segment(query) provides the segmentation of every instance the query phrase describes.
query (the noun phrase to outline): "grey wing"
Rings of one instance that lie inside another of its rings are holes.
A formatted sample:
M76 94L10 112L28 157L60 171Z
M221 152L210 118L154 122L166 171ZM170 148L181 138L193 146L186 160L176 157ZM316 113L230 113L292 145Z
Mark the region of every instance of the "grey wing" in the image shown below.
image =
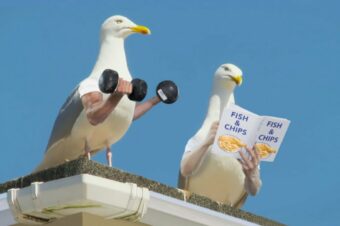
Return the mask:
M60 110L54 124L49 140L47 147L45 151L45 152L56 142L70 135L73 127L78 117L82 111L83 107L78 90L78 85L72 92L63 105Z

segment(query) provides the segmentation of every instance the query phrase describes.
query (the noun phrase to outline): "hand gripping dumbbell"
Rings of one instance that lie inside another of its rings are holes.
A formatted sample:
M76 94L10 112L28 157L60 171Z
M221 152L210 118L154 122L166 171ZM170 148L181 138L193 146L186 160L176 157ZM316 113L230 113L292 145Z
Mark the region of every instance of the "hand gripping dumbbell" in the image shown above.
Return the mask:
M166 80L159 83L156 89L156 93L163 103L170 104L174 103L177 99L178 97L178 89L175 83L169 80Z
M109 69L105 69L107 70L104 70L99 80L99 87L102 92L107 94L112 93L116 90L118 83L119 79L119 75L116 71ZM132 93L128 95L128 99L135 101L142 101L145 97L147 93L147 84L144 80L138 79L136 78L131 81L132 87Z

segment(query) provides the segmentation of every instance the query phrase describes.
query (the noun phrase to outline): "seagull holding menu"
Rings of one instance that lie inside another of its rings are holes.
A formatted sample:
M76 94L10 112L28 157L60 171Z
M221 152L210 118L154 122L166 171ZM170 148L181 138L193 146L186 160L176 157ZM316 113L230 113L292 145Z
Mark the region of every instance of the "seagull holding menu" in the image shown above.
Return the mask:
M242 71L236 66L232 64L223 64L217 70L214 76L213 84L213 88L206 117L201 127L198 131L192 138L188 140L182 159L179 180L179 188L184 189L186 191L186 198L191 193L199 194L221 203L240 208L246 199L248 193L254 195L259 191L261 184L260 176L258 167L259 161L259 156L253 149L246 148L250 156L249 158L240 152L242 159L238 160L231 157L217 155L211 152L212 146L217 130L219 121L224 108L229 104L234 102L234 96L233 94L234 88L242 83Z
M102 23L99 56L91 74L77 86L68 98L59 113L56 120L48 143L42 163L37 167L36 171L52 167L67 161L75 159L83 155L90 157L99 150L106 148L107 161L110 166L112 165L110 146L121 138L125 134L133 120L137 119L161 101L168 103L174 102L177 98L177 87L164 87L164 81L161 88L157 87L158 94L141 104L136 104L131 97L135 92L132 77L129 71L125 54L124 43L125 38L134 33L150 34L150 30L146 27L137 25L127 18L122 16L112 16ZM112 90L107 93L101 88L106 89L108 85L112 85L114 82L116 87L108 87ZM146 83L141 93L146 94ZM169 83L167 80L165 86Z

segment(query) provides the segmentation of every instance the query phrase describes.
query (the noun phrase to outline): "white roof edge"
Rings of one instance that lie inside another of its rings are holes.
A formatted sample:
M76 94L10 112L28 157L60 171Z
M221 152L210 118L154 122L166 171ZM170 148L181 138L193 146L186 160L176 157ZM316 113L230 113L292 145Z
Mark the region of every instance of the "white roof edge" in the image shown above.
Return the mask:
M254 223L235 217L215 211L189 203L175 198L170 197L160 193L149 191L148 190L149 200L144 203L138 208L145 209L141 211L152 212L164 213L177 219L181 219L184 221L189 221L193 223L192 225L212 225L216 226L233 225L241 226L248 225L246 226L259 225ZM99 179L90 180L93 182L86 184L87 180L79 180L77 176L73 176L73 178L65 178L43 183L45 188L40 191L39 197L48 197L43 194L43 192L53 192L57 186L59 194L73 191L66 187L62 190L63 181L72 179L74 184L81 184L84 186L91 186L91 189L97 189L97 181L99 180L100 187L109 191L113 190L115 192L124 192L128 190L130 192L131 188L127 189L125 183L123 183L90 175L90 178L95 177ZM0 226L8 226L17 223L14 219L14 217L7 199L8 193L0 194ZM144 223L148 223L142 215L140 221ZM124 187L125 190L117 189L117 187ZM27 187L20 190L26 189L23 193L27 193L27 188ZM133 191L130 195L135 196ZM80 177L85 174L81 174ZM59 184L58 181L62 181ZM113 205L117 201L114 201Z
M192 221L201 224L218 226L233 225L244 225L248 226L259 225L254 223L232 216L215 211L199 206L174 198L158 193L150 191L150 199L148 209L156 209L157 211L161 211L166 213L171 214L177 217Z
M7 195L6 193L2 193L1 195L0 193L0 212L4 210L10 209L9 208L9 206L7 200Z
M0 193L0 226L8 226L16 223L9 207L7 200L7 195L6 193L2 193L1 195Z
M133 183L124 183L88 174L81 174L46 182L34 182L29 186L19 189L16 188L10 189L6 193L1 195L0 206L1 221L0 226L10 225L2 222L3 218L9 219L11 223L38 223L40 219L47 219L59 218L81 212L86 212L103 217L107 219L114 218L134 220L138 220L143 217L147 209L149 198L149 189L139 187ZM32 218L27 218L28 214Z

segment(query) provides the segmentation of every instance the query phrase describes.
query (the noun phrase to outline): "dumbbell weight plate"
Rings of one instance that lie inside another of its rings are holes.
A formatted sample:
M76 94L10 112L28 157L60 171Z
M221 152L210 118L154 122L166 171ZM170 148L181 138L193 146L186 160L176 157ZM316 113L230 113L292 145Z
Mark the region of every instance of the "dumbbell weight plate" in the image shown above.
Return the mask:
M145 97L147 93L147 83L143 80L136 78L131 81L132 87L132 93L129 95L128 96L129 99L133 101L142 101Z
M99 79L99 89L104 93L113 93L115 90L118 84L119 76L117 72L113 70L109 69L105 69Z
M163 103L170 104L171 104L177 101L178 95L178 89L177 85L173 82L169 80L166 80L159 83L156 89L156 93Z

